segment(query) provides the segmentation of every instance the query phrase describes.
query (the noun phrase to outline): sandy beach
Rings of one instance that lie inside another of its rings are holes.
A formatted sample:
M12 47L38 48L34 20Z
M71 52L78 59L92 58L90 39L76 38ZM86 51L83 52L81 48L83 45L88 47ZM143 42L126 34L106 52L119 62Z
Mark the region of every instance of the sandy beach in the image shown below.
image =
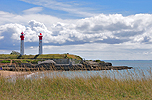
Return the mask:
M18 76L23 75L27 75L33 73L31 72L22 72L10 71L0 71L0 76L5 77L13 76L16 75L20 75Z

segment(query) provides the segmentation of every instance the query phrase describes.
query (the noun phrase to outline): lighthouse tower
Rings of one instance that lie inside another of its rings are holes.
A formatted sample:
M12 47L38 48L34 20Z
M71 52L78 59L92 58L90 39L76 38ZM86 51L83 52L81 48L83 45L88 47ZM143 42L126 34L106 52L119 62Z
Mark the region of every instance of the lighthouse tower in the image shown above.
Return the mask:
M21 41L20 54L23 55L24 55L24 33L22 32L20 36L21 40Z
M43 37L42 33L40 33L39 38L39 55L42 54L42 37Z

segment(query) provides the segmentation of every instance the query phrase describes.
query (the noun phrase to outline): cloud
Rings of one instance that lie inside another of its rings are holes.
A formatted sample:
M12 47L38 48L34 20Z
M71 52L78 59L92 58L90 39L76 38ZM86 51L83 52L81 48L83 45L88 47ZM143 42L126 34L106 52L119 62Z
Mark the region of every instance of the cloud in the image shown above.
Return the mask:
M1 50L11 50L16 49L14 50L19 49L19 45L20 41L19 42L20 38L20 33L25 30L25 26L23 26L19 24L4 24L6 25L1 25L0 28L0 37L2 37L0 40L0 44Z
M58 10L70 13L70 16L72 13L72 15L84 17L88 17L96 15L96 14L92 12L93 13L88 13L92 10L88 11L88 9L91 9L86 7L81 7L80 4L75 3L71 2L65 2L61 1L63 2L60 1L60 2L56 0L20 0L31 4L33 4L41 6L55 10ZM82 6L82 3L81 4Z
M68 53L66 52L77 54L87 59L143 59L151 59L151 48L149 43L151 43L151 20L149 18L152 15L148 15L148 18L146 17L147 15L143 15L139 18L140 15L129 16L125 17L120 15L105 15L101 14L101 15L89 18L79 20L75 23L63 23L59 22L54 24L50 26L50 31L45 25L45 23L43 23L33 20L29 21L27 26L22 25L18 24L11 24L1 25L0 28L0 36L4 38L0 40L2 49L6 49L10 50L12 48L18 50L19 50L20 40L19 36L20 36L21 31L24 31L25 35L25 39L26 53L32 54L38 52L38 36L39 32L42 32L43 36L43 44L44 52L49 53L53 52L54 53ZM112 29L106 27L110 27L113 25ZM115 19L123 19L120 21ZM143 19L144 16L145 19ZM150 20L144 20L146 19ZM101 30L100 28L101 25Z
M0 25L0 42L1 50L19 50L20 44L20 33L23 31L25 34L25 44L26 48L29 48L27 52L38 52L36 51L31 51L33 50L37 50L38 42L38 36L40 32L43 34L43 44L45 49L44 52L49 52L49 50L53 50L52 51L57 53L62 52L60 53L71 52L81 55L88 58L92 56L94 59L96 54L100 52L104 52L105 54L99 53L102 54L98 56L105 55L107 60L110 55L113 55L113 59L116 59L115 55L110 52L111 50L114 52L118 52L126 56L125 59L130 59L128 54L132 54L137 57L141 59L143 59L137 55L141 54L145 57L146 57L145 53L149 54L147 59L150 59L151 52L151 48L150 46L152 42L152 18L151 20L152 15L150 14L140 14L128 16L123 16L120 14L114 14L110 15L100 14L100 15L88 18L80 19L72 21L58 20L58 22L56 22L50 25L45 25L49 22L42 21L39 19L41 21L34 20L30 20L25 26L24 24L12 23L8 24ZM44 19L50 21L50 17L44 17L47 19ZM123 59L118 53L114 53L119 57ZM4 13L5 17L9 13ZM57 51L53 51L58 49L60 48L61 49ZM86 56L86 53L91 54ZM54 50L52 49L48 49L50 48L54 48ZM26 16L30 16L32 15L28 15Z
M4 38L4 36L0 36L0 40Z
M41 7L35 7L22 11L26 14L32 14L37 13L42 11L44 9Z
M21 28L23 30L20 26L24 27L24 32L26 35L26 42L38 42L38 40L37 36L40 32L44 35L43 39L44 41L43 42L47 44L60 45L82 44L89 43L101 43L114 44L118 44L126 42L136 43L151 43L152 41L152 21L151 19L152 15L150 14L142 14L127 16L125 17L120 14L114 14L110 15L100 14L100 15L88 18L77 20L76 22L70 23L59 22L54 24L50 25L49 29L44 25L46 24L33 20L29 21L28 25L24 26L19 24L8 24L1 26L1 31L5 31L5 29L10 29L14 32L10 32L12 33L12 39L17 40L15 37L19 36L21 32ZM5 37L4 35L1 35L1 39ZM15 31L17 29L18 33Z
M8 12L0 11L0 17L1 15L0 20L0 25L8 24L13 23L21 24L22 25L27 26L29 21L31 20L35 20L41 22L41 23L45 23L45 24L49 29L49 25L50 26L55 23L60 22L69 22L72 20L63 20L59 18L49 15L41 14L25 14L21 15L13 14Z
M43 48L44 52L49 53L56 53L54 54L62 53L60 54L67 53L79 55L83 58L90 59L110 60L142 60L150 60L152 55L151 50L151 46L150 48L149 44L130 43L115 44L97 43L87 43L85 44L71 45L55 46L51 45L47 45L43 46ZM145 51L147 54L149 55L145 55Z

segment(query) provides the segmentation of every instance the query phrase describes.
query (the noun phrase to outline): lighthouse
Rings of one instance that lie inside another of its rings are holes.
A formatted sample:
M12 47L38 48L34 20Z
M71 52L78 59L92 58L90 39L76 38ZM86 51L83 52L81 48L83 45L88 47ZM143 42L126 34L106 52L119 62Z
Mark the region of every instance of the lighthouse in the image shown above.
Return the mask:
M24 55L24 33L22 32L20 36L21 40L21 44L20 51L20 55Z
M42 54L42 38L43 36L41 32L39 36L38 34L39 38L39 55Z

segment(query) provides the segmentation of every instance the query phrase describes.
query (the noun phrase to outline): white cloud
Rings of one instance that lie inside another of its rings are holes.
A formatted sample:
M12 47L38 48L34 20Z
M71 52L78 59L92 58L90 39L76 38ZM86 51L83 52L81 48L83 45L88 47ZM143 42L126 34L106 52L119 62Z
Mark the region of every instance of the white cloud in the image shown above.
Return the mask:
M4 38L4 36L0 36L0 40Z
M129 44L129 45L125 43L117 45L118 44L114 44L96 43L85 43L87 44L72 45L54 46L47 45L43 46L43 49L45 53L56 53L54 54L62 53L60 54L67 53L79 55L84 58L88 59L92 59L109 60L141 60L146 60L151 59L152 55L152 54L145 55L144 52L151 52L149 45L150 44L143 44L133 43Z
M35 47L31 46L30 49L33 49Z
M5 36L6 37L10 38L14 40L19 40L19 38L17 37L19 37L21 32L25 30L25 26L23 26L19 24L14 24L10 23L12 24L8 24L2 25L0 27L0 36L3 37L2 40Z
M48 30L50 26L55 23L60 22L70 22L70 20L63 20L59 18L49 15L39 14L29 14L19 15L6 12L0 11L0 17L1 15L0 20L0 25L2 25L12 23L17 23L22 25L27 26L27 25L30 20L34 20L38 21L42 23L46 23L45 24L48 28Z
M51 31L48 31L44 24L36 21L35 20L31 20L28 25L30 26L25 28L27 29L23 32L25 33L27 38L25 40L28 42L37 42L38 40L38 34L41 33L42 33L47 40L51 40L48 38L52 38L51 37L50 33L51 35ZM44 41L45 43L45 40Z
M14 19L19 18L20 22L23 17L30 19L27 24L24 24L28 22L18 23L19 22L14 23L4 24L6 25L0 25L0 42L1 42L0 46L4 48L0 50L4 50L5 48L10 49L15 46L19 50L19 42L20 38L19 37L21 32L24 31L25 35L25 46L29 47L29 50L37 50L36 46L38 45L38 34L41 32L43 35L43 42L45 50L43 51L50 53L49 50L52 50L52 52L63 53L67 52L77 54L83 56L84 58L88 58L93 59L103 57L102 59L111 59L107 57L112 57L112 59L142 59L142 57L149 59L151 58L151 54L152 32L152 14L140 14L128 16L123 16L120 14L114 14L110 15L100 14L100 15L88 18L70 21L60 19L47 15L33 14L25 15L15 15L8 13L4 12L0 12L3 18L0 18L0 22L5 18L9 22L15 22ZM31 19L37 15L37 18L32 20ZM53 21L50 21L50 18L54 18ZM9 15L12 16L10 19ZM122 55L125 56L126 57L122 57ZM45 19L40 18L44 17Z
M71 14L74 14L76 16L86 17L90 16L88 17L95 15L97 14L92 13L94 12L90 13L86 10L91 9L89 8L80 7L79 5L72 2L72 3L60 1L61 2L54 0L20 0L31 4L33 4L38 5L49 8L55 10L59 10L67 12Z
M41 7L35 7L22 11L26 14L32 14L37 13L42 11L44 9Z
M152 15L150 14L140 14L136 15L128 16L125 17L120 14L107 15L101 14L100 15L93 17L77 20L77 22L69 23L60 22L50 25L49 29L44 25L46 24L33 20L29 21L28 25L24 26L19 24L9 24L3 25L1 26L1 30L5 31L3 27L18 31L13 33L12 38L15 39L14 37L19 36L20 32L19 31L23 30L27 36L26 41L29 42L34 42L38 41L38 39L33 37L36 37L40 32L43 33L44 37L44 43L50 43L57 44L55 43L62 44L75 44L93 43L91 42L96 43L100 42L101 43L114 44L118 44L126 42L139 43L151 43L152 41L152 21L151 19ZM17 36L17 32L19 33ZM45 19L48 20L50 19ZM21 28L24 27L23 29Z

